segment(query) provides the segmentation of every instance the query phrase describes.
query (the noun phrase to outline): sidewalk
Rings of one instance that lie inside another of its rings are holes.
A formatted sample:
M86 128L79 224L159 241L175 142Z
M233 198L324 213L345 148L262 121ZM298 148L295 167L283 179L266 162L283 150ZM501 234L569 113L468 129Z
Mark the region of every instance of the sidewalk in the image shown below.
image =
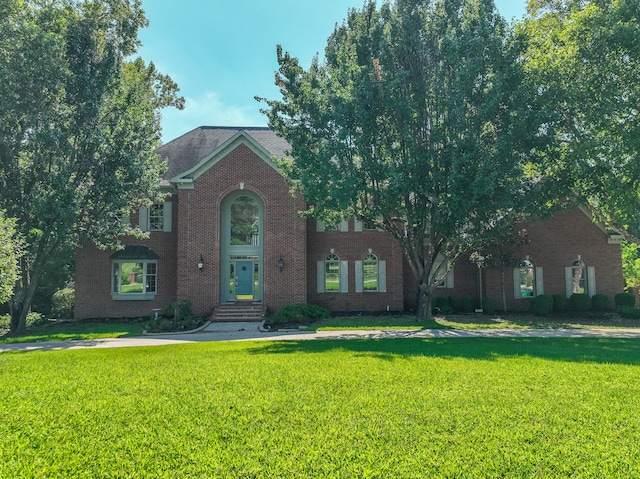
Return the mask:
M532 338L552 338L556 337L575 338L589 337L604 338L640 339L640 328L600 329L484 329L462 330L364 330L332 331L284 331L266 332L259 329L260 323L241 323L212 323L197 332L178 334L161 334L136 337L110 338L54 342L11 344L0 344L0 353L14 351L39 351L153 346L202 342L264 340L278 341L285 340L299 340L328 339L332 340L349 339L419 338L471 338L476 337L513 338L525 337Z

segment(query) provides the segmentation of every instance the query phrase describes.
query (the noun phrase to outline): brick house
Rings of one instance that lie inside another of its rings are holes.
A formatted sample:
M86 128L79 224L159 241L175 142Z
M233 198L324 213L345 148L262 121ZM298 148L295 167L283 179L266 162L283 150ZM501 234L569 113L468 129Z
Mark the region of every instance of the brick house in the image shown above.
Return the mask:
M189 298L196 315L209 315L230 305L256 305L271 312L287 304L314 303L335 311L401 311L415 308L415 281L398 245L389 235L353 218L329 230L318 220L301 218L298 213L306 208L302 198L293 196L271 158L283 156L288 144L266 128L200 127L162 146L157 152L168 160L168 170L162 181L162 188L170 194L164 203L141 209L128 219L150 234L147 240L125 238L123 251L102 251L91 245L77 251L75 318L148 316L171 302ZM481 296L493 298L501 306L504 288L509 310L529 310L531 298L542 293L570 295L574 291L606 294L613 305L613 296L623 290L623 284L619 238L604 231L580 210L558 213L553 219L524 225L530 242L518 251L522 264L505 272L496 267L479 269L467 259L460 259L435 294L472 297L478 307Z

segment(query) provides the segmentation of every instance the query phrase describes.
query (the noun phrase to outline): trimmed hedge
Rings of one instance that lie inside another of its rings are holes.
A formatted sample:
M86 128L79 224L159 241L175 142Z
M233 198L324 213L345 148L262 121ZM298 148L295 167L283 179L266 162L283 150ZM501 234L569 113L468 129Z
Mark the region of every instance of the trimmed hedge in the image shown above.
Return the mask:
M635 305L635 295L629 292L624 292L615 295L614 300L616 309L623 307L629 307L633 308Z
M623 317L629 319L640 319L640 309L634 307L628 306L621 306L617 308L618 315L619 314Z
M585 294L579 294L573 293L569 299L570 306L573 311L580 312L585 312L589 310L590 304L590 299L589 295Z
M591 299L591 309L595 311L602 311L608 309L608 297L603 294L595 294Z
M547 316L552 312L553 308L553 296L545 294L538 296L534 298L531 304L534 315L539 316Z
M482 301L482 305L483 313L489 315L493 315L495 312L495 302L493 299L489 298L484 298Z
M288 305L281 308L274 314L270 316L265 320L265 324L271 325L290 324L304 324L316 319L325 319L331 317L330 311L325 308L316 305L306 304L300 304L298 305Z
M553 297L553 310L556 312L562 312L565 310L567 303L567 298L565 295L559 294L554 294Z

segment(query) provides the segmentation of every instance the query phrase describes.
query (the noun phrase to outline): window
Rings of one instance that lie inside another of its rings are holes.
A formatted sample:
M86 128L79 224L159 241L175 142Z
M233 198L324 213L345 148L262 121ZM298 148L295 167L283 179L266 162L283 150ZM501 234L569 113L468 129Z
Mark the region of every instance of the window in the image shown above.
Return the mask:
M163 203L154 203L148 208L144 207L139 209L139 226L142 231L157 231L172 232L172 202L165 202Z
M544 294L543 283L543 271L542 267L536 267L532 261L527 257L526 259L522 260L518 266L513 270L514 288L514 299L520 299L533 298L533 297Z
M318 261L317 266L317 289L319 293L344 293L348 292L348 262L340 260L339 256L332 252L322 261Z
M230 220L231 228L230 237L231 245L256 246L260 245L260 208L257 200L250 196L238 196L230 206Z
M535 270L534 266L532 262L528 260L525 260L520 263L518 270L519 276L518 286L519 292L519 297L535 297Z
M566 296L569 297L573 294L588 294L590 297L596 294L595 267L588 267L585 261L579 258L573 262L571 266L565 268L566 292Z
M154 297L157 289L157 261L113 261L113 271L112 294L120 299L150 299Z
M371 220L363 219L359 219L355 218L354 221L354 232L371 231L378 231L375 221Z
M325 292L340 292L340 259L336 254L331 254L326 257L324 264L325 266Z
M448 261L444 255L440 254L439 253L432 267L431 275L437 274L436 281L438 288L446 288L450 289L454 288L454 275L453 266L450 261ZM446 261L446 265L443 263Z
M319 219L316 219L316 232L326 232L333 231L348 232L349 228L348 225L349 225L348 221L342 221L333 225L327 224L323 221Z
M164 204L152 204L149 209L149 231L163 231L164 227L164 212L163 214Z
M364 256L362 261L356 261L356 292L386 292L386 262L377 258L371 251Z
M124 249L115 253L111 256L112 262L112 295L113 299L124 300L145 300L154 298L157 291L157 262L158 256L151 250L144 246L126 246Z

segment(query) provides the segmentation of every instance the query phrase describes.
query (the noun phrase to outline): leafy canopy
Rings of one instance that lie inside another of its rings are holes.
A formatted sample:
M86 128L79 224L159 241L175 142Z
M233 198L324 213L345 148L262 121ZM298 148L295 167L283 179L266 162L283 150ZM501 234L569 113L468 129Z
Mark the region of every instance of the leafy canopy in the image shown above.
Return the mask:
M640 231L640 159L638 155L640 148L640 81L640 3L636 0L530 0L529 5L530 17L518 27L528 41L526 55L528 73L543 97L549 115L546 127L554 137L553 148L549 149L543 168L545 174L553 176L569 190L576 202L590 207L595 218L612 228L626 232L629 238L637 238Z
M377 7L374 1L366 2L362 10L352 9L343 25L337 26L327 43L324 63L316 58L306 71L294 57L278 48L279 71L275 77L283 99L267 101L269 125L290 142L292 159L282 164L294 187L300 189L311 206L307 213L334 222L351 215L368 220L390 233L399 242L420 287L420 316L427 314L429 293L443 277L444 271L457 257L510 227L514 218L523 211L532 186L524 176L526 154L537 139L529 106L533 100L520 68L518 45L491 0L400 0ZM435 261L441 254L450 261Z
M124 233L136 233L122 223L121 218L133 209L159 197L159 181L165 166L154 152L160 141L160 109L167 106L182 106L183 100L177 97L177 84L140 59L130 60L138 47L137 31L147 23L138 0L39 1L5 0L0 7L0 207L17 220L16 227L27 242L21 259L22 281L16 284L10 305L12 309L12 332L21 329L43 267L60 248L80 245L89 239L100 245L114 245Z

